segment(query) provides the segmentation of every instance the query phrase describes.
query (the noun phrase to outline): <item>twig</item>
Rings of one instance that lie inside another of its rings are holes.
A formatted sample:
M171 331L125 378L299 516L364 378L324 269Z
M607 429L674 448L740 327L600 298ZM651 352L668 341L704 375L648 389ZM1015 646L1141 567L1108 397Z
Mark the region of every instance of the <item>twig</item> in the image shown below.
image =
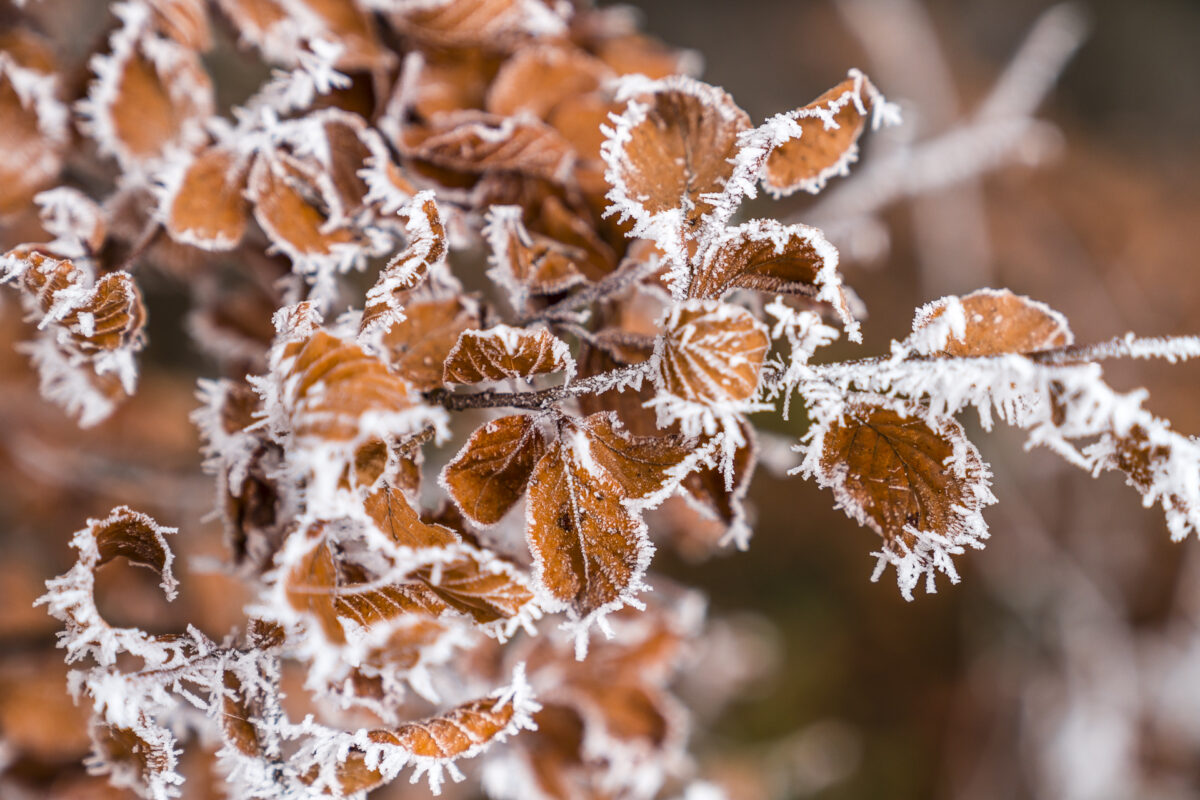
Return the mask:
M427 402L438 404L451 411L503 407L527 409L541 409L576 396L605 391L639 382L649 372L649 361L591 376L562 386L533 391L513 392L502 392L493 390L464 394L455 394L442 387L426 392L424 396Z

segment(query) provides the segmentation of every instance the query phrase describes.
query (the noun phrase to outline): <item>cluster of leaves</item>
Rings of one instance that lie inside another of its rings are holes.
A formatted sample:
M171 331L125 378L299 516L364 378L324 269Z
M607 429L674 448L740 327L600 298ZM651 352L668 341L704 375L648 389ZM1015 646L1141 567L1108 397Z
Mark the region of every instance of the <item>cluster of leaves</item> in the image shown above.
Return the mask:
M130 0L113 5L116 22L84 96L69 106L43 43L24 28L0 44L0 126L37 152L36 169L6 161L0 208L35 212L47 242L20 245L0 260L0 277L19 292L38 331L29 348L46 396L88 426L136 390L135 356L144 343L145 307L130 271L142 260L173 263L193 293L192 334L234 376L201 382L197 422L230 547L230 569L254 591L245 626L217 643L195 628L164 635L111 625L96 608L94 572L119 556L160 573L168 599L175 589L167 527L124 507L76 533L77 566L50 582L43 602L62 623L68 660L93 663L72 673L71 690L93 708L94 768L156 800L178 793L177 736L191 727L212 731L234 796L353 796L389 781L410 766L436 790L461 760L482 756L485 789L494 797L658 796L697 789L684 751L687 713L669 689L703 620L690 594L644 591L655 546L644 515L676 495L722 530L721 543L750 544L745 497L758 458L750 415L802 401L810 421L797 470L831 490L846 513L881 536L876 575L892 564L905 597L940 571L957 580L951 557L985 541L990 471L955 417L968 407L1029 431L1029 439L1089 471L1121 470L1180 538L1200 524L1200 446L1142 408L1143 394L1111 390L1096 363L1107 356L1194 358L1200 341L1123 339L1076 347L1065 318L1043 304L999 290L945 298L918 310L912 334L883 357L814 364L815 353L842 335L859 342L860 303L840 278L837 249L815 227L737 217L746 197L818 191L851 168L865 129L898 122L897 110L857 70L814 102L756 125L725 91L689 76L693 59L641 36L622 11L538 0L218 0L220 18L278 72L249 99L220 115L200 54L211 44L210 7L201 0ZM118 170L99 203L66 184L72 113L78 129ZM313 711L298 719L282 700L287 666L300 664ZM462 433L460 447L430 481L424 457Z

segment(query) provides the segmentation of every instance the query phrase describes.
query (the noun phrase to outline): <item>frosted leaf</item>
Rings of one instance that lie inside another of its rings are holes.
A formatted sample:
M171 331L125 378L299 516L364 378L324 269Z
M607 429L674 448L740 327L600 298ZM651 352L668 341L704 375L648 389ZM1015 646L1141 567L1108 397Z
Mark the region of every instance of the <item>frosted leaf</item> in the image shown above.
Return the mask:
M664 325L665 333L655 351L657 384L668 394L686 401L725 404L749 400L757 393L763 363L770 343L766 328L743 308L710 300L691 300L672 307Z
M160 525L146 515L120 505L102 519L89 519L85 528L76 532L71 542L78 555L75 565L66 573L46 582L47 592L36 603L46 606L49 614L64 623L65 630L59 636L59 646L66 649L68 663L88 656L103 665L112 665L119 653L128 653L140 657L151 667L160 666L183 658L189 651L189 641L169 636L155 637L136 628L113 627L101 616L95 602L95 571L121 556L134 565L150 568L161 576L161 586L168 599L175 599L177 583L171 570L174 557L164 537L177 531Z
M567 12L563 7L536 0L366 0L365 6L392 12L391 18L393 26L416 40L435 46L460 48L483 47L489 48L515 46L527 38L565 34L567 27Z
M312 203L298 188L307 182L296 166L275 158L259 155L251 169L248 186L248 196L254 204L254 216L274 246L290 258L295 271L327 290L325 283L334 273L347 271L360 263L365 254L351 229L343 226L329 227L327 215Z
M384 335L395 325L405 319L401 300L404 293L416 287L431 271L443 265L447 254L446 234L433 192L425 191L414 196L405 213L408 218L406 229L408 248L393 258L381 271L376 283L367 293L365 306L359 328L360 342L374 335Z
M577 422L563 421L559 437L537 463L529 483L526 536L534 559L535 579L547 607L565 607L576 625L579 652L585 652L587 627L623 606L642 607L635 596L645 588L643 578L654 550L638 512L661 502L710 454L704 449L692 447L688 441L672 437L636 437L624 432L613 417L603 412Z
M586 281L578 266L587 258L582 251L543 236L530 234L521 220L521 208L516 206L492 206L488 212L484 233L490 249L488 277L508 291L514 307L521 308L529 295L547 295L563 292Z
M488 90L486 108L489 112L506 116L528 114L541 119L549 119L551 112L563 102L598 89L604 81L615 75L603 62L579 49L553 44L545 44L520 49L504 62Z
M84 258L98 253L105 243L108 231L108 220L106 212L95 202L78 190L68 187L60 187L37 194L33 199L39 208L39 217L43 228L56 239L47 246L48 250L61 253L72 258Z
M109 39L110 53L93 56L89 64L96 76L79 108L85 120L84 129L99 145L101 152L115 156L124 169L134 171L158 162L176 149L188 150L206 140L203 124L215 111L212 85L196 53L151 31L150 8L144 4L127 2L114 5L113 11L123 22Z
M212 39L206 4L204 0L150 0L154 21L154 25L157 30L187 49L198 51L206 51L211 47Z
M332 65L345 70L365 70L387 66L389 62L388 54L381 48L371 19L353 3L342 0L218 0L218 4L233 23L242 41L250 43L262 51L267 60L292 65L302 59L306 46L316 47L316 41L336 50Z
M718 300L735 287L770 293L799 294L828 304L834 308L854 340L858 339L858 324L851 313L838 271L838 252L817 229L801 225L783 225L773 220L754 220L717 235L706 249L692 279L688 292L689 297Z
M88 274L69 260L54 258L28 246L11 252L0 258L0 282L13 282L21 291L30 319L36 321L39 329L36 340L26 347L38 370L43 395L76 416L85 428L107 417L120 399L135 392L138 371L132 357L143 347L146 316L141 294L127 272L109 273L93 284Z
M249 164L230 149L217 144L198 151L190 160L182 162L163 178L162 202L159 213L167 233L176 241L212 251L231 250L239 244L245 232L249 216L249 207L244 195Z
M444 362L462 333L480 325L479 307L467 297L454 296L442 299L424 298L409 302L405 308L406 319L390 328L383 338L384 354L390 366L418 389L429 390L443 385Z
M630 77L622 85L618 98L629 98L628 106L607 131L602 153L607 168L606 177L612 188L607 197L611 203L609 212L634 221L633 235L659 239L674 232L676 238L687 234L713 207L704 196L720 192L733 172L732 158L737 154L737 136L750 127L750 119L723 90L680 75L653 82ZM652 234L659 226L667 226L658 238Z
M7 215L25 208L36 193L52 184L61 170L64 151L69 139L69 112L58 97L58 79L49 71L53 64L48 50L42 58L20 58L20 51L15 46L11 52L0 48L0 140L5 142L5 151L0 157L0 214ZM45 47L29 35L20 34L17 43L36 54Z
M901 593L908 599L924 575L928 592L935 592L934 575L939 570L956 583L959 578L950 557L968 547L981 548L989 535L981 510L996 501L989 488L990 472L959 424L950 418L932 417L914 406L895 403L883 405L852 405L845 408L842 418L815 424L810 431L804 464L798 469L833 491L839 507L860 524L867 525L885 539L875 576L888 564L895 565Z
M527 509L527 537L534 560L535 580L545 596L541 604L568 608L574 617L589 620L636 601L635 596L644 589L643 577L653 552L643 523L624 507L622 487L604 472L589 470L569 442L557 441L537 463L531 479Z
M157 800L179 796L179 788L185 781L177 771L178 763L174 739L169 732L154 725L145 719L139 719L129 727L94 725L91 731L93 751L87 762L90 774L107 775L112 786L131 789L142 797Z
M491 421L477 429L441 473L440 482L465 516L478 524L492 525L498 522L523 496L534 467L545 451L545 442L532 417L528 415L511 415Z
M257 387L267 400L267 416L277 431L289 433L301 444L318 444L324 442L347 442L373 435L410 432L421 417L421 409L415 409L408 385L402 378L389 371L383 362L367 354L358 346L341 340L324 331L318 331L310 336L282 344L275 357L272 376L278 388L261 381Z
M802 108L766 123L777 126L795 125L800 129L771 149L766 159L762 180L764 186L774 197L785 196L801 190L813 193L820 191L831 177L848 174L849 166L857 160L858 152L857 142L873 112L877 119L890 121L896 115L895 108L886 102L865 75L853 69L848 78Z
M965 356L989 356L1010 353L1027 354L1071 345L1074 339L1065 317L1044 304L1005 290L982 289L962 297L946 297L920 308L913 323L913 336L909 344L915 352L928 355Z
M427 775L431 791L439 794L445 771L461 781L462 774L454 765L456 761L475 757L487 750L493 743L502 742L524 730L535 728L532 717L541 707L532 697L532 691L524 679L523 665L519 665L514 675L513 683L487 697L465 702L436 716L390 728L365 729L337 737L329 744L339 763L330 766L322 763L324 754L317 749L312 760L321 765L310 773L314 786L334 789L338 794L369 788L392 779L403 767L415 766L411 783ZM302 751L302 758L310 755Z
M476 111L462 111L440 115L425 126L409 126L404 129L399 146L402 154L410 158L439 168L467 173L508 172L559 183L568 180L574 160L574 149L552 127L531 118L499 116Z
M564 371L568 381L575 375L576 367L568 346L545 329L526 329L500 325L488 329L464 331L446 358L444 370L444 382L466 384L515 378L528 379L536 375Z
M743 443L736 447L727 473L721 464L705 464L684 478L680 487L682 495L689 505L702 515L718 522L725 527L719 543L722 547L732 542L740 551L748 549L751 532L747 516L746 497L758 458L756 438L752 426L743 420L740 424Z

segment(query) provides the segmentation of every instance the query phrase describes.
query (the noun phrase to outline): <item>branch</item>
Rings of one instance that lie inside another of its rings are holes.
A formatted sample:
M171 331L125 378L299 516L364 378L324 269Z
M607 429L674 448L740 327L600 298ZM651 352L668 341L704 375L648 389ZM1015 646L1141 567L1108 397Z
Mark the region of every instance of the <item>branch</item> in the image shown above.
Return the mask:
M534 391L512 392L502 392L493 390L464 394L455 394L444 388L437 388L424 393L424 397L427 402L438 404L450 411L503 407L527 409L542 409L576 396L607 391L613 389L622 390L625 386L638 385L649 372L650 362L643 362L592 376L561 386Z

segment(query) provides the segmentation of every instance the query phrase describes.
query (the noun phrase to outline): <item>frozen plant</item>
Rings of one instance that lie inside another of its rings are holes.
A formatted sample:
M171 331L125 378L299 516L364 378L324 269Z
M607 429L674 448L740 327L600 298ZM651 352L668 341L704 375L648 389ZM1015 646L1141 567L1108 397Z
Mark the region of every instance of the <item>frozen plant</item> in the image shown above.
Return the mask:
M1117 339L1077 346L1066 319L1044 303L990 288L918 308L910 335L884 355L829 362L821 350L841 336L861 342L859 300L843 285L837 248L816 227L741 217L746 198L817 191L851 173L864 132L900 123L898 111L858 69L813 102L755 125L729 94L692 76L695 59L641 36L626 13L575 2L452 0L218 0L215 9L276 72L244 102L220 114L201 56L213 37L204 0L127 0L113 5L114 26L83 98L66 98L36 35L22 28L0 55L1 125L36 131L37 168L1 190L4 209L37 205L48 242L21 244L0 259L0 277L19 293L36 331L27 347L48 399L91 426L137 389L136 357L145 342L146 305L133 276L149 262L174 262L195 303L188 329L227 372L201 382L195 414L229 547L229 570L254 593L242 626L216 641L193 626L167 634L111 625L95 600L95 572L117 558L157 571L168 600L176 590L169 528L126 506L86 523L71 541L79 560L39 601L61 624L73 696L92 711L92 770L155 800L179 795L181 746L212 746L233 798L359 796L404 774L437 792L479 758L483 789L496 798L716 796L687 756L688 711L672 688L705 624L702 599L649 576L657 537L645 513L678 495L723 529L722 544L751 545L745 495L758 459L752 414L804 406L809 422L796 472L830 489L837 506L879 535L875 579L891 566L903 596L958 578L954 558L986 544L991 472L957 418L973 408L985 429L1000 420L1088 472L1121 471L1180 540L1200 523L1200 444L1143 409L1144 392L1120 393L1105 384L1100 363L1109 358L1187 359L1200 355L1200 339ZM95 201L59 179L70 115L117 174ZM299 710L283 686L294 669L307 696ZM453 454L437 471L424 458L447 444Z

